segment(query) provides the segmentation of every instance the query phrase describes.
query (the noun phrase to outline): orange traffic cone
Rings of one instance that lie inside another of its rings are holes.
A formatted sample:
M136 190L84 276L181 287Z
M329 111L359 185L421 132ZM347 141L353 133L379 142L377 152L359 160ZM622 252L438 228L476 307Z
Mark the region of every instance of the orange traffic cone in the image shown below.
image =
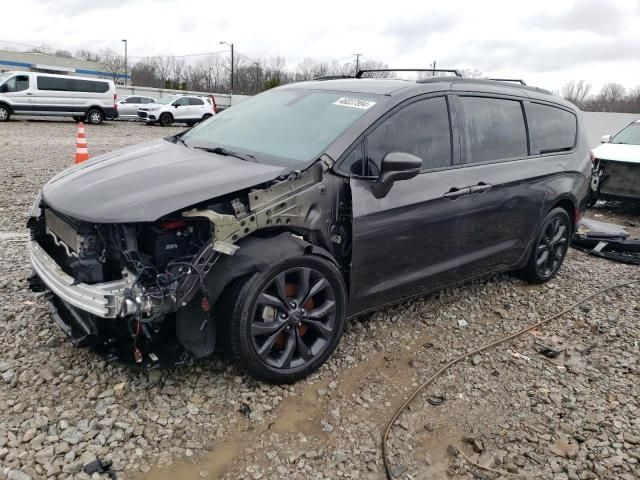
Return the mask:
M78 122L77 141L76 150L75 163L77 164L87 160L90 158L89 156L86 136L83 122Z

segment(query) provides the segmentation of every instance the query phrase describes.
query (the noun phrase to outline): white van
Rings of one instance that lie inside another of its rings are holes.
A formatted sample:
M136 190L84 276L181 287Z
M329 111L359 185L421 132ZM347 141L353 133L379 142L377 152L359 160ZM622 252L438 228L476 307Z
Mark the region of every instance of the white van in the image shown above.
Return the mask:
M0 74L0 122L9 120L12 115L26 115L71 116L77 121L84 120L92 124L100 124L106 118L118 118L116 89L113 81L102 79L89 79L82 77L31 72L6 72Z

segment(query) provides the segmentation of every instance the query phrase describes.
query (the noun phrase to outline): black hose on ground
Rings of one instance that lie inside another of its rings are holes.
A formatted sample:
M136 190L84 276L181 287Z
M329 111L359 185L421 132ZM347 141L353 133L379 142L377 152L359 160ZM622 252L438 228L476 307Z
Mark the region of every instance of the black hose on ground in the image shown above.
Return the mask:
M415 389L400 407L395 412L386 426L382 439L382 454L387 480L394 480L388 458L387 441L392 428L395 422L406 408L420 392L452 366L471 356L484 351L513 339L527 332L535 329L565 314L585 302L608 291L615 289L640 283L640 279L635 279L601 289L583 298L561 311L534 324L528 326L514 333L473 350L450 361Z

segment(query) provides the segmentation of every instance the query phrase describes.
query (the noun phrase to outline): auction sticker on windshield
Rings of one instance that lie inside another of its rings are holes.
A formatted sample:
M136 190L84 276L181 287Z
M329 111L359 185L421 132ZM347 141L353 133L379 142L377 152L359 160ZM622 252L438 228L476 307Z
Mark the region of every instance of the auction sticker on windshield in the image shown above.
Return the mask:
M333 102L334 105L338 105L348 107L362 109L369 109L377 103L372 101L362 99L346 97L340 97L337 101Z

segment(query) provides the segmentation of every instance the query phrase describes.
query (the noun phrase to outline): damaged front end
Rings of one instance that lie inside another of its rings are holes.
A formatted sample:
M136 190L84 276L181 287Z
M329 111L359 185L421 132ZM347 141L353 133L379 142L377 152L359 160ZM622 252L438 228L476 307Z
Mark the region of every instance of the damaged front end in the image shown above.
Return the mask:
M31 280L31 289L45 291L53 318L78 346L87 346L100 352L109 360L148 367L176 365L211 354L215 349L216 323L213 314L215 303L229 281L255 267L255 262L245 260L234 265L232 258L243 244L251 245L247 236L270 238L286 233L290 239L280 243L294 242L294 247L318 246L346 264L349 253L350 224L336 201L346 187L334 176L327 182L327 163L317 162L308 169L265 184L181 209L154 222L96 223L79 220L59 212L41 199L34 206L28 225L31 231L29 247L34 274ZM219 274L212 270L217 263L224 264Z
M640 200L640 163L609 160L595 158L592 174L589 197L591 206L598 200L625 200L629 199Z

